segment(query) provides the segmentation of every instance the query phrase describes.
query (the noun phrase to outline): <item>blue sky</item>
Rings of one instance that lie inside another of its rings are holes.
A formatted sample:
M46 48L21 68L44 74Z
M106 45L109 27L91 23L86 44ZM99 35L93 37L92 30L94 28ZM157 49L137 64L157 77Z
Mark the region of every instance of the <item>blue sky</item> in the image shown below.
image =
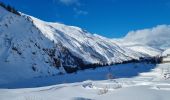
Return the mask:
M63 24L78 26L90 32L99 34L106 37L111 38L117 38L125 36L129 31L141 29L155 27L153 26L164 24L170 24L170 0L0 0L6 3L11 5L21 12L34 16L46 21L65 23Z

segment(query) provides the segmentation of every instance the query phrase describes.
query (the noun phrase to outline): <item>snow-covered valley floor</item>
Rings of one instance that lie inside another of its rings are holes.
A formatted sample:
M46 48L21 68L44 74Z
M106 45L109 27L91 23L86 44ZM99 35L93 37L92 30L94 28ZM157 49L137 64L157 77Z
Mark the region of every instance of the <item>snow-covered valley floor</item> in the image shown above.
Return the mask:
M68 75L54 76L50 78L38 78L34 80L25 81L11 84L1 85L0 94L0 100L169 100L170 98L170 63L154 65L148 64L143 64L137 63L139 64L127 64L117 65L110 67L87 70ZM108 79L110 78L116 78L114 79ZM57 85L51 85L55 83ZM12 89L6 89L9 88L14 88ZM40 86L42 87L35 87Z

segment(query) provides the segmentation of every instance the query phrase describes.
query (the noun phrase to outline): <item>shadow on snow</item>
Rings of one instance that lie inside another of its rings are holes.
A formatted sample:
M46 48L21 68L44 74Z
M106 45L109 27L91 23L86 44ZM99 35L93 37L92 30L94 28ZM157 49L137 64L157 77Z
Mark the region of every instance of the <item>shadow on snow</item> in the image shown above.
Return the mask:
M80 82L88 80L106 80L110 78L115 78L113 79L122 78L129 78L137 76L141 73L144 72L148 72L155 68L156 66L156 64L140 63L130 63L126 64L121 64L109 66L97 68L95 69L89 69L81 71L79 71L75 73L62 75L58 75L54 76L46 77L35 78L23 81L8 84L4 84L0 85L0 88L8 88L12 89L21 88L31 88L47 86L59 84L68 83Z

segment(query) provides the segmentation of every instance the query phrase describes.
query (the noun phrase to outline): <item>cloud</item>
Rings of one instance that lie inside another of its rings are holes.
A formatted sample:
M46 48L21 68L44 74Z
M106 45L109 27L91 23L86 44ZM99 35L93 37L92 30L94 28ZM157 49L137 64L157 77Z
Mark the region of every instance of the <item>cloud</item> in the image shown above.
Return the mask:
M127 42L125 43L129 42L133 43L144 44L156 47L160 47L161 46L162 48L170 46L170 25L158 25L158 26L151 28L141 30L131 31L125 36L123 40Z
M68 6L71 5L75 5L79 6L80 4L79 0L59 0L59 2L63 4Z
M77 16L78 15L87 15L89 13L87 11L76 9L78 8L73 8L73 9Z
M80 16L89 14L88 13L88 12L84 10L80 10L83 8L81 7L85 5L81 2L79 1L81 0L53 0L54 3L57 3L62 4L68 7L69 9L70 7L73 12L73 16L74 18L78 18Z

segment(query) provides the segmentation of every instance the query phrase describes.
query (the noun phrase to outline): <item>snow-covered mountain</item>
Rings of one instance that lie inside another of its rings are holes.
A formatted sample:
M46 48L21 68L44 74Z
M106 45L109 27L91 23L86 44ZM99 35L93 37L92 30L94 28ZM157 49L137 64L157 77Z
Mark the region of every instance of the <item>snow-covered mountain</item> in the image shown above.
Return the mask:
M1 82L6 82L14 80L18 80L28 78L44 76L53 75L60 74L58 73L72 72L79 69L85 69L83 68L94 67L91 65L107 65L131 60L146 56L146 54L138 53L124 47L121 47L111 40L97 35L93 35L90 33L77 27L64 25L65 24L46 22L38 19L28 15L23 14L20 16L7 11L4 7L0 7L0 13L1 11L0 18L0 78Z
M159 48L155 48L151 46L149 46L145 44L139 44L135 42L131 42L122 40L117 39L119 40L113 40L117 42L117 44L119 44L121 46L129 49L139 53L146 54L152 57L159 56L161 56L161 53L165 50L163 50Z
M124 38L118 39L113 39L113 41L115 41L120 45L124 47L126 47L130 49L141 53L145 53L151 56L161 55L161 53L165 50L170 47L170 25L158 25L158 26L151 28L140 30L134 31L130 31Z

